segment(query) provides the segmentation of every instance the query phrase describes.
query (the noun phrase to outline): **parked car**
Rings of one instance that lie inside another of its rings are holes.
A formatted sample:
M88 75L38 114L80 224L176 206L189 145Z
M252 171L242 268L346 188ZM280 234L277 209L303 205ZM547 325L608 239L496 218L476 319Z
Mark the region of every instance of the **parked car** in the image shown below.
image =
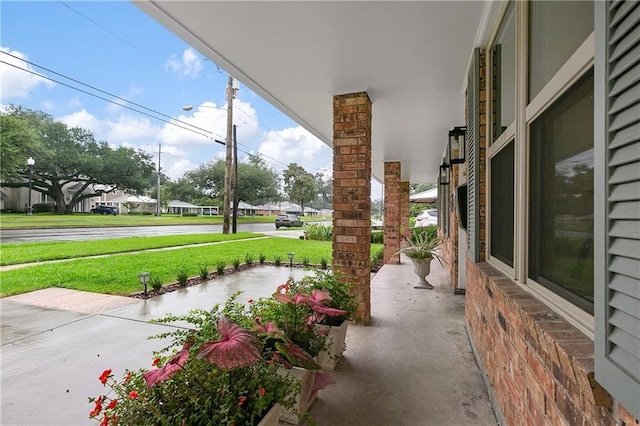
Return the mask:
M90 212L92 214L113 215L118 215L119 211L117 207L101 205L91 209Z
M279 229L281 227L303 227L303 221L298 218L298 216L291 214L284 214L276 216L275 225L276 229Z
M415 227L420 227L432 225L438 225L438 213L437 209L426 209L428 210L422 210L416 217Z

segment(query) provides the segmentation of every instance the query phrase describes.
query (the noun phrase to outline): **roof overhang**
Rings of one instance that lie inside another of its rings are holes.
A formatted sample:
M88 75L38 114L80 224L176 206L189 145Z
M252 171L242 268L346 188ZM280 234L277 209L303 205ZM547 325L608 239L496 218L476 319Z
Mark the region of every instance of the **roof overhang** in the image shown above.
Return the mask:
M298 2L178 1L133 0L134 4L327 144L332 146L332 96L342 94L367 91L373 103L372 144L372 172L377 179L383 179L384 161L400 161L402 168L402 181L435 183L448 131L451 127L464 124L464 81L477 30L481 25L485 1L302 1Z

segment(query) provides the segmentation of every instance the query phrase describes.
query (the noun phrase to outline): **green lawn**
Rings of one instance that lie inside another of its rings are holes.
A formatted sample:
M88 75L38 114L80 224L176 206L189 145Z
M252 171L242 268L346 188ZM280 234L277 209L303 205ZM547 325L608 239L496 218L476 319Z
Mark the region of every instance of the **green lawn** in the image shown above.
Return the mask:
M149 249L207 243L240 239L255 238L263 234L245 233L232 234L203 234L121 238L87 241L60 241L25 243L12 243L0 244L0 265L7 265L45 261L49 260L68 259L97 255L119 253Z
M106 215L93 215L86 213L79 213L67 215L58 215L46 213L35 214L31 216L15 213L1 213L0 218L0 229L28 227L42 228L51 227L77 227L134 226L169 225L184 225L195 224L199 225L222 224L223 216L208 216L186 217L165 214L161 216L123 215L114 216ZM237 224L250 223L275 223L275 216L243 216L237 218ZM309 217L303 217L303 222L324 221L330 220L330 218Z
M230 267L234 259L239 259L244 264L246 254L250 254L257 264L260 252L266 256L267 261L273 261L277 255L286 263L288 252L295 252L294 262L300 263L306 258L313 264L320 264L322 258L331 260L332 250L332 242L326 242L280 238L263 239L238 241L226 244L219 244L164 251L121 255L95 259L81 259L58 263L32 266L0 273L0 297L18 294L51 287L59 287L108 294L128 295L142 290L137 275L144 271L149 271L164 283L175 282L178 273L182 268L190 276L197 276L201 266L208 265L208 269L214 271L218 262L224 262ZM371 252L379 250L382 245L372 245Z

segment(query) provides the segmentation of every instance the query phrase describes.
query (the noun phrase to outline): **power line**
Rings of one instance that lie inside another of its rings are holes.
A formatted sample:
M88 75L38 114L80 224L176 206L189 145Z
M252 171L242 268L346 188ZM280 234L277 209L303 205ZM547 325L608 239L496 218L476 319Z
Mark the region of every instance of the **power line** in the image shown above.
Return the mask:
M216 141L216 137L226 139L220 135L211 131L178 119L171 116L126 99L78 80L12 54L4 51L0 51L2 53L13 58L71 81L96 91L110 96L115 99L122 101L151 112L157 116L148 113L85 90L55 79L43 74L16 65L2 60L0 62L20 70L53 82L96 98L119 106L157 120L163 122L204 137L210 140ZM262 157L266 163L282 170L286 169L288 165L274 158L259 152L253 153L246 150L238 149L243 153L254 156ZM238 110L249 116L247 112L240 107ZM237 144L243 146L251 150L252 148L244 144ZM168 120L158 117L159 116L168 118Z

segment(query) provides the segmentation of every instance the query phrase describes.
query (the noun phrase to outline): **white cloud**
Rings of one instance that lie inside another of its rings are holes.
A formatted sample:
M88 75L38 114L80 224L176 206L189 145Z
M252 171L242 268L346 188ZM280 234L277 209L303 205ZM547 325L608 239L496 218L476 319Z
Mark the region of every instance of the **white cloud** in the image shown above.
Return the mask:
M126 114L122 114L115 120L110 120L104 123L108 129L106 136L106 139L111 143L121 144L122 142L129 141L144 140L156 137L160 129L153 126L149 119Z
M79 127L88 130L92 132L96 135L100 134L104 128L103 124L100 120L83 108L79 111L62 117L58 118L58 120L64 123L69 127Z
M265 135L265 139L260 146L258 152L266 157L266 161L273 163L276 159L280 167L286 167L279 163L287 164L294 162L302 166L310 173L323 172L331 169L331 151L329 147L301 126L278 130L270 131Z
M188 48L182 53L182 58L178 58L175 54L171 55L167 62L163 65L164 69L178 74L181 78L188 77L192 79L197 77L200 73L203 67L202 61L196 51L192 48Z
M170 165L167 167L162 167L162 172L166 175L173 180L180 178L188 171L195 169L199 165L193 163L187 159L182 159L176 160L165 163Z
M50 81L26 71L16 68L15 66L26 70L35 71L30 65L20 59L27 59L26 55L17 51L12 51L6 47L0 46L0 51L4 53L1 56L3 61L16 66L8 65L4 63L0 63L0 96L2 99L21 98L27 98L32 91L42 85L49 87L55 87L54 83Z

